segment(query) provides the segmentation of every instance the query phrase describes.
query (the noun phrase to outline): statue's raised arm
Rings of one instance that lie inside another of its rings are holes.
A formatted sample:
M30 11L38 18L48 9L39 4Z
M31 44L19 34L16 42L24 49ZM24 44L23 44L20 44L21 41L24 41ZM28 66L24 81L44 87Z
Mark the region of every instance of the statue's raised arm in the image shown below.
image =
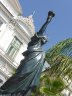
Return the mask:
M48 14L48 16L45 22L39 31L38 34L42 35L44 32L47 26L55 15L52 11L49 11Z
M43 37L43 33L44 33L47 26L55 15L52 11L49 11L48 14L48 16L45 22L42 26L40 30L37 32L35 34L31 39L31 40L28 45L28 47L33 45L36 44L39 40L43 41L41 43L42 45L45 44L46 40L47 42L47 39L44 35ZM25 51L24 53L26 53Z

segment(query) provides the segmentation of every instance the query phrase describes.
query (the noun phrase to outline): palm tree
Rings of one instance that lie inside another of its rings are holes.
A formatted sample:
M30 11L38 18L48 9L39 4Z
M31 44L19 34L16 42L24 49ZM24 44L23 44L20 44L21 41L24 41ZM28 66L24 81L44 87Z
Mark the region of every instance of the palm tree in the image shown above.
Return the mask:
M62 96L62 94L60 94L61 92L65 87L65 85L61 78L54 77L50 76L50 78L47 73L45 73L47 74L43 73L40 79L40 86L35 89L32 94L32 96Z
M41 77L40 91L40 92L45 94L47 96L59 96L61 91L64 89L65 85L63 81L62 82L61 78L58 78L54 76L55 77L51 76L49 78L49 75L45 74Z
M47 51L46 57L46 61L51 65L51 69L53 69L52 72L53 73L57 75L57 76L61 76L61 75L65 77L66 76L68 76L71 80L72 78L71 79L72 75L72 39L67 39L59 43L52 48Z

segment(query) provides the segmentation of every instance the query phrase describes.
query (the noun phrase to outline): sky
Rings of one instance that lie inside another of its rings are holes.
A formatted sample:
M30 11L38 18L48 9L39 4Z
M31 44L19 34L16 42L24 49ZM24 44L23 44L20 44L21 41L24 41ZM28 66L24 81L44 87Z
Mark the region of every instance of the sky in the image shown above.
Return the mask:
M24 17L28 16L34 13L33 18L35 27L35 31L38 32L41 27L44 23L47 17L48 13L48 11L53 11L55 14L55 16L50 23L47 28L44 35L46 35L48 39L47 45L46 43L44 47L43 47L45 51L46 51L53 46L59 42L64 40L68 38L72 38L72 0L19 0L20 3L22 8L23 14Z

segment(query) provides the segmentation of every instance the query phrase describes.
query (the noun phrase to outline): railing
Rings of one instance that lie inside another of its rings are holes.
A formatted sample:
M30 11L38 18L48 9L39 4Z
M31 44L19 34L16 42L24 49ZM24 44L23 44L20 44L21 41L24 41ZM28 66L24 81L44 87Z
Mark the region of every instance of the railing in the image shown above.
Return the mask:
M3 49L0 48L0 55L9 63L12 67L17 68L19 64L8 56L3 50Z
M0 69L5 76L6 73L6 77L11 77L12 75L11 71L10 73L8 69L9 68L7 68L4 66L0 64Z

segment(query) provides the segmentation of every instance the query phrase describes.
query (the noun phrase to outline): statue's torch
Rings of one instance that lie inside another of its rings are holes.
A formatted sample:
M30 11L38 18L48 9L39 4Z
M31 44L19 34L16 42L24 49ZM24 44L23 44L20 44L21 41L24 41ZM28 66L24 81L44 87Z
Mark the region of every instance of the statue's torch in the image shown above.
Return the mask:
M49 23L55 15L56 14L51 11L49 11L48 14L47 22Z

